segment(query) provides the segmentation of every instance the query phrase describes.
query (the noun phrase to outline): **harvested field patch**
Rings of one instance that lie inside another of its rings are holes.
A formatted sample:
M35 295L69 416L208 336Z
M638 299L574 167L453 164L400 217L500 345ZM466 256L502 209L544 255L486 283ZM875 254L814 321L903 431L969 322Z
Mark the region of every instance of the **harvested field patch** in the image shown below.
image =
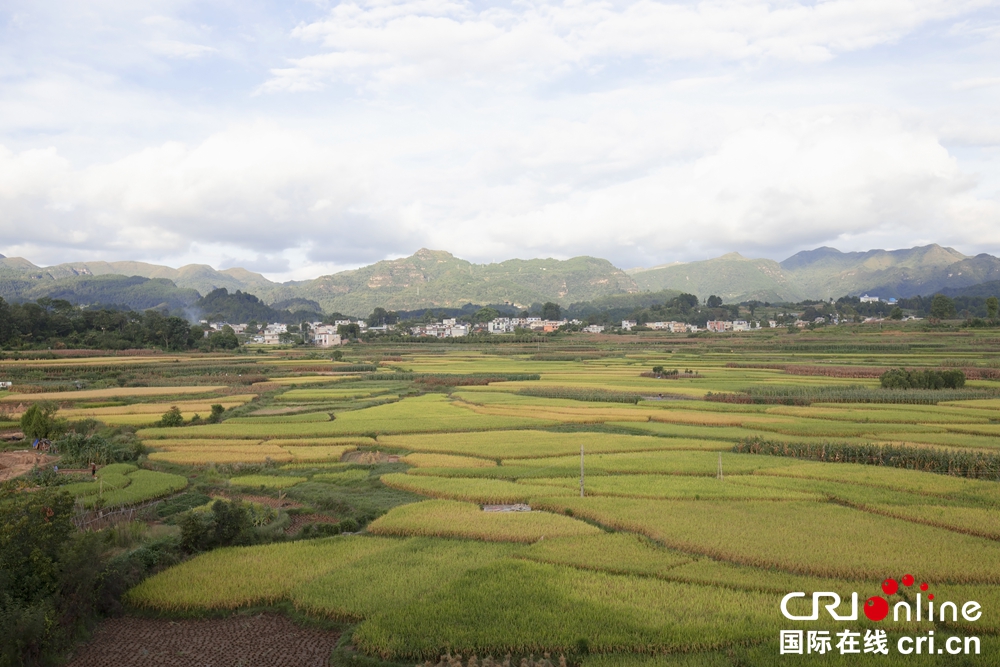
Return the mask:
M92 640L67 663L68 667L191 667L235 667L239 665L253 665L257 667L326 667L339 638L339 632L300 627L285 617L271 614L237 616L221 619L183 620L162 620L127 617L108 619L99 625Z
M320 514L297 514L291 516L290 524L285 529L285 534L290 536L296 534L305 526L311 524L326 524L335 525L340 522L335 518Z

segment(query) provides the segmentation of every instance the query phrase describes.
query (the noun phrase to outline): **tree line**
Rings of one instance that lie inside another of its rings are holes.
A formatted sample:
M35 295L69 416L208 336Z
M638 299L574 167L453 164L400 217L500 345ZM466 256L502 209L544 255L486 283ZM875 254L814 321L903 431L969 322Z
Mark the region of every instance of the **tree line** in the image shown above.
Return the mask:
M177 351L207 348L233 349L240 344L232 329L205 336L205 329L198 325L192 326L185 318L166 315L156 309L142 312L109 309L83 310L64 300L45 298L33 302L9 304L0 297L0 348L9 349L78 348L118 350L144 348L157 348L169 351Z

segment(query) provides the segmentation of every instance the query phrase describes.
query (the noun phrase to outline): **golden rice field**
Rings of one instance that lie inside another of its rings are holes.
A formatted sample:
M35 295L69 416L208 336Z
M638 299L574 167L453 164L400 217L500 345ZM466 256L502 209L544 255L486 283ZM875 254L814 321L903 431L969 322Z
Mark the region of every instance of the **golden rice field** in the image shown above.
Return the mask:
M936 632L982 635L984 648L1000 646L1000 478L972 479L917 470L732 452L735 442L750 437L795 445L897 445L987 456L1000 449L1000 380L970 380L965 390L983 396L925 403L842 403L827 399L831 392L877 392L877 377L851 377L852 367L963 368L992 369L1000 348L987 332L837 335L821 332L766 332L744 337L623 336L619 342L546 353L546 343L518 347L462 345L365 348L357 363L390 356L379 371L435 375L538 374L540 379L453 387L398 380L318 375L326 360L267 357L268 381L249 393L199 399L197 392L221 392L225 387L174 387L62 392L61 404L103 399L154 400L118 406L63 408L62 416L105 420L158 417L170 404L205 417L214 402L238 411L219 424L139 430L150 452L143 466L255 466L242 473L207 469L234 492L295 498L314 513L313 497L344 499L404 494L406 502L374 513L359 534L216 550L164 570L129 591L128 603L151 611L194 613L288 604L304 614L354 625L352 644L365 655L401 662L436 659L443 649L483 656L576 652L582 638L589 648L581 667L777 665L777 631L802 627L780 616L780 599L791 590L876 595L884 578L911 572L945 599L976 599L984 604L981 623L938 623ZM753 390L817 396L804 404L716 402L705 395ZM104 474L104 496L128 491L147 470L113 469ZM696 371L696 376L662 381L641 375L654 365ZM872 662L802 661L805 665L945 664L917 660ZM530 504L531 512L484 512L482 504ZM924 633L933 626L913 621L892 626L892 633ZM93 481L70 489L82 498L93 497ZM584 450L584 497L580 497L580 448ZM637 402L613 402L615 393L635 394ZM880 628L862 617L853 629Z
M106 421L110 418L135 415L154 415L157 419L172 407L176 407L183 413L199 413L205 416L210 415L212 405L222 405L226 410L246 404L257 397L252 394L230 395L214 400L197 399L193 400L181 400L166 402L148 402L96 408L77 408L60 410L58 416L73 419L85 418L89 417Z
M582 516L619 529L644 534L672 548L734 563L823 577L877 580L887 571L916 570L922 576L939 582L1000 584L1000 572L994 565L1000 561L1000 544L965 534L860 511L830 503L791 501L778 503L757 501L742 503L719 501L638 500L627 498L564 498L539 500L539 505L555 511L572 510L575 516Z
M314 423L242 424L221 423L217 425L195 426L184 429L187 433L179 434L176 429L164 428L143 429L138 435L145 438L205 437L209 438L270 437L319 437L323 436L410 433L446 431L486 431L504 428L514 428L544 425L550 422L529 417L501 417L478 414L439 394L430 394L361 410L343 412L330 422Z
M530 484L509 482L505 480L482 478L470 479L409 475L396 473L381 476L382 483L392 488L408 491L429 497L449 499L488 504L529 503L532 497L559 495L573 495L574 491L566 489Z
M369 532L376 535L393 536L414 536L466 538L488 541L533 542L539 539L600 533L600 529L578 520L546 512L484 512L476 504L447 500L430 500L395 508L369 525Z
M527 429L523 430L500 430L462 434L448 434L380 436L378 442L387 446L423 453L438 453L495 459L556 457L574 453L578 455L582 446L586 452L595 453L670 450L722 450L732 448L730 443L722 441L680 438L660 438L645 436L584 432L567 433Z
M17 403L47 401L54 401L59 403L130 397L171 396L206 394L215 393L227 387L221 386L182 386L113 388L45 393L11 393L0 397L0 401Z

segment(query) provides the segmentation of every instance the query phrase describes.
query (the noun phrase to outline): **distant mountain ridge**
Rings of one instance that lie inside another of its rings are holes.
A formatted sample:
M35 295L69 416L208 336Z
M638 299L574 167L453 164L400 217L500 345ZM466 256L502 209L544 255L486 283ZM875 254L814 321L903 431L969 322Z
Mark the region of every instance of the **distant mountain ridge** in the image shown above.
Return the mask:
M318 303L325 311L365 317L376 307L407 310L460 307L466 304L510 303L520 308L552 300L563 305L614 295L641 291L628 275L604 259L592 258L511 260L487 265L474 264L446 252L422 249L410 257L379 262L357 269L304 281L275 283L258 274L237 268L218 271L206 265L188 265L179 269L137 262L78 262L42 268L20 258L0 258L0 296L16 299L35 299L56 292L74 303L86 304L125 303L106 299L88 290L84 295L71 290L72 284L92 282L96 277L135 276L157 281L168 281L178 290L195 290L199 295L186 294L176 299L163 297L162 306L175 307L178 299L190 303L218 288L252 293L268 304L308 301ZM135 295L135 307L149 307L150 294ZM163 286L157 282L154 292L160 294ZM133 282L129 288L141 291Z
M730 303L754 299L773 302L836 298L867 293L885 298L960 292L982 285L980 292L1000 283L1000 258L985 254L966 256L953 249L934 244L893 251L842 252L828 246L799 252L783 261L747 258L735 252L708 260L621 271L605 259L584 256L567 259L513 259L493 264L474 264L444 251L421 249L409 257L382 261L356 269L303 281L278 283L240 267L220 271L206 265L188 265L177 269L139 262L76 262L42 268L22 258L0 257L0 296L9 299L63 298L83 305L110 304L141 308L189 309L201 297L219 288L250 293L280 310L321 307L325 311L365 317L376 307L398 310L461 308L467 304L508 304L520 308L549 301L567 306L647 293L667 291L693 293L703 300L714 293Z
M926 246L891 251L877 250L844 253L829 246L800 252L779 263L769 259L747 259L735 252L704 261L668 265L651 269L634 269L628 271L642 290L679 289L704 297L715 293L728 302L755 299L765 301L799 301L805 299L825 299L868 293L885 298L932 294L946 289L955 290L990 281L1000 279L1000 259L987 254L966 256L953 249L933 244Z

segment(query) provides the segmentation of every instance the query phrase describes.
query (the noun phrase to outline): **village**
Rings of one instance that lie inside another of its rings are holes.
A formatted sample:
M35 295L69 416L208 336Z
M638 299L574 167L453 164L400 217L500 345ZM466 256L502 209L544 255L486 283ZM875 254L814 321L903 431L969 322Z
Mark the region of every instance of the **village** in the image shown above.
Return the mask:
M444 318L436 322L408 325L394 325L368 326L364 319L338 319L331 323L317 322L306 322L296 325L273 323L259 326L254 323L231 324L226 322L202 322L206 336L229 328L247 344L268 345L284 345L302 343L324 348L339 346L368 334L386 334L393 333L415 337L456 338L474 335L494 335L524 333L553 333L561 330L595 334L618 332L657 331L681 334L742 332L765 328L773 329L783 325L776 320L709 320L704 327L680 321L658 321L639 324L634 320L622 320L620 327L597 324L585 324L577 319L549 320L537 317L501 317L487 322L475 323L460 321L455 318ZM811 324L840 324L836 317L831 319L817 318L814 323L796 319L789 324L803 329Z

